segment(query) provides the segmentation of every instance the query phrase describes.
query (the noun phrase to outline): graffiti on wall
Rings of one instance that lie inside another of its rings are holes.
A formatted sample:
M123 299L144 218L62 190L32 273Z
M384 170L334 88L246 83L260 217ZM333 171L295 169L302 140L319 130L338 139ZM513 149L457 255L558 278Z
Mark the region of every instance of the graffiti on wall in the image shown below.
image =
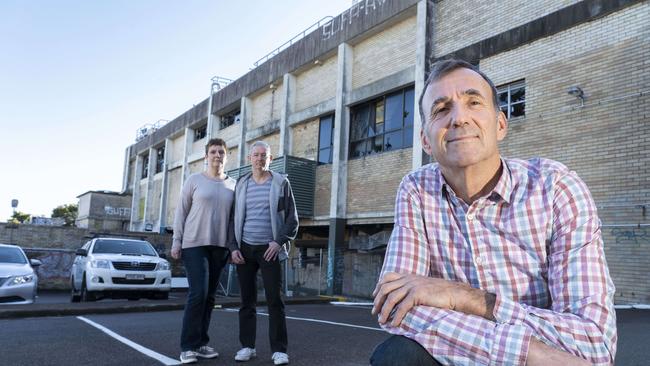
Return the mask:
M56 249L31 249L25 248L26 253L30 259L37 259L41 261L42 265L37 267L36 271L39 278L39 288L58 289L68 287L70 276L70 271L76 254L72 251Z
M359 0L348 9L340 14L340 16L334 18L330 21L321 26L323 40L326 40L332 37L337 33L344 31L348 25L352 24L355 20L361 16L369 14L385 4L387 0Z
M619 228L614 228L611 230L611 234L615 239L615 244L628 243L632 242L635 244L650 243L650 230L645 227L623 227Z

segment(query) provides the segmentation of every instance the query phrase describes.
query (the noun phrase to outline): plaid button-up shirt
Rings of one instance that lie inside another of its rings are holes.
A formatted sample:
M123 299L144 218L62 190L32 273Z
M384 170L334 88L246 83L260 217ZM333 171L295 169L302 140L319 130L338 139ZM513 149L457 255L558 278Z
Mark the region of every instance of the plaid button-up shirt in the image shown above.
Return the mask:
M586 359L595 364L611 364L616 350L616 319L612 301L614 289L605 260L599 221L594 203L584 182L560 163L543 159L524 160L502 159L502 174L492 192L469 205L456 196L443 177L437 164L430 164L404 177L397 192L394 228L387 249L382 272L408 273L463 282L497 295L493 314L496 322L477 316L426 306L415 306L406 316L400 326L381 325L390 333L403 335L418 342L441 363L457 365L525 365L531 336L557 348Z

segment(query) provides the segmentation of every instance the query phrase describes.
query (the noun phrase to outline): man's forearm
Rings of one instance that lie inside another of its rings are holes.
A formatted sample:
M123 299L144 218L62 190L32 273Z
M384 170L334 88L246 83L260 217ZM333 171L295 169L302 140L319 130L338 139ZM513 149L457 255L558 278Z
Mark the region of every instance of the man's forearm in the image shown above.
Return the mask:
M455 306L455 310L471 315L476 315L491 321L496 321L493 313L496 300L496 295L479 289L469 287L461 286L459 292L460 295ZM546 365L590 365L587 361L581 358L547 345L533 337L530 343L526 366Z
M496 295L493 294L480 289L473 288L467 285L463 284L459 287L458 296L455 300L455 310L466 314L479 316L491 321L495 321L493 313L496 300Z

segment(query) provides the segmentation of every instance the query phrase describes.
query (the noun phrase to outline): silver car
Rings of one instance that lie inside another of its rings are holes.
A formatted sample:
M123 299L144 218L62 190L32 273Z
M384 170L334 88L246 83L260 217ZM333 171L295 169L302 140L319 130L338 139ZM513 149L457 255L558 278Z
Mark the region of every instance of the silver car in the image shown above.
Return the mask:
M0 244L0 304L30 304L34 302L37 294L38 278L33 268L42 264L40 261L35 259L29 260L22 249L20 247L13 245Z

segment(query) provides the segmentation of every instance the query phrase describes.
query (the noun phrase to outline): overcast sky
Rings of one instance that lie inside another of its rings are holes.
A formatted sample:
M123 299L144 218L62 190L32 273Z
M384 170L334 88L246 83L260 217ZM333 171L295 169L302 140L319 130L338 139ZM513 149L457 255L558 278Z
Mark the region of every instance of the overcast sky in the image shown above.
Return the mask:
M77 196L89 190L121 191L125 148L134 142L137 128L162 119L171 120L208 97L211 77L216 75L236 80L250 70L254 62L325 16L336 16L352 4L352 0L204 1L127 0L93 1L1 0L0 5L0 154L3 163L0 178L0 221L6 221L11 215L11 199L19 199L18 210L35 215L50 216L52 209L61 204L77 203Z

